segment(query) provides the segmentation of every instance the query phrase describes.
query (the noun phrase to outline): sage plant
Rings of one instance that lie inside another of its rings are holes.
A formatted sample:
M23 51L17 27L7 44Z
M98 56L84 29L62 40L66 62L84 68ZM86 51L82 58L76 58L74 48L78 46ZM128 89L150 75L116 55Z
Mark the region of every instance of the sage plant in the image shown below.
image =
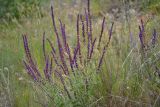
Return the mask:
M46 80L50 81L52 80L53 72L55 73L57 77L59 77L62 84L64 88L64 90L70 99L72 99L72 97L66 86L65 81L63 75L69 76L73 74L75 75L75 72L81 71L80 66L85 68L87 64L92 63L91 61L94 57L94 50L96 49L103 53L95 60L98 60L97 67L98 68L94 70L100 70L107 48L108 47L111 40L112 33L113 29L113 22L110 29L108 33L109 37L108 38L108 43L107 41L105 45L101 44L101 41L102 37L105 27L105 17L103 18L102 27L101 29L98 43L96 43L97 41L97 37L94 37L92 25L92 16L90 10L90 0L88 0L87 7L85 10L84 14L78 14L77 17L77 23L76 27L77 37L75 48L71 49L69 44L67 40L67 36L66 31L65 24L59 19L60 32L58 32L58 28L55 22L55 16L53 6L51 6L51 15L54 33L55 33L58 50L58 53L57 51L51 40L51 39L45 37L45 33L43 34L42 45L43 55L45 60L44 61L44 70L43 68L44 75ZM38 68L35 62L36 62L32 57L28 44L28 42L27 35L23 35L23 39L24 47L26 55L26 60L24 60L24 63L26 70L31 77L35 80L43 79L42 78L41 72ZM52 50L48 53L46 46L45 48L46 42L47 40L51 49ZM103 48L102 50L96 48L100 47L101 45ZM82 51L84 47L85 49L86 47L87 52ZM71 80L69 80L71 85L72 87L72 83Z

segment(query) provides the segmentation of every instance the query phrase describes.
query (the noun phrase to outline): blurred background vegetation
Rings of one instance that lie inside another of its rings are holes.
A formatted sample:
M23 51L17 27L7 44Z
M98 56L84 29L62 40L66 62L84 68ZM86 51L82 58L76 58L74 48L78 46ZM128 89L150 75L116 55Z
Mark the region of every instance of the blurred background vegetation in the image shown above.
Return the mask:
M0 0L0 20L4 19L8 21L11 21L13 18L20 19L25 17L30 18L34 16L37 14L41 16L43 16L43 6L50 3L50 0ZM105 11L107 10L108 12L111 8L115 7L122 8L125 6L123 4L125 3L131 7L137 9L135 10L140 10L147 11L145 10L149 11L147 10L153 11L157 13L160 13L160 0L91 0L93 1L92 3L94 7L94 12L101 10ZM72 5L79 4L85 4L86 1L84 0L57 0L55 1L59 3L57 4L63 6L61 5L68 3Z
M0 19L4 19L8 21L10 21L14 18L19 19L26 17L28 17L28 18L33 16L33 14L37 14L41 9L40 6L41 8L42 4L44 1L47 2L47 0L1 0L0 3Z

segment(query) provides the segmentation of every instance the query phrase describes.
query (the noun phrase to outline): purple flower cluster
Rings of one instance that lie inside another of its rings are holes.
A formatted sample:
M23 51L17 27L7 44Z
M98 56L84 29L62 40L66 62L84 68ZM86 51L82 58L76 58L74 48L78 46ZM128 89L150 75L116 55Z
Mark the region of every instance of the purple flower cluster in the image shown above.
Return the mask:
M104 47L102 53L102 57L101 55L99 62L97 71L98 70L99 72L101 65L102 67L102 61L103 63L104 56L106 52L107 48L108 47L111 40L113 30L113 26L114 24L113 22L109 31L109 39L107 43Z
M152 46L154 47L156 43L157 35L156 29L154 29L152 37Z
M47 57L46 59L44 72L46 78L49 79L49 58Z
M35 79L33 80L37 80L40 76L41 78L41 75L34 61L33 62L33 58L32 58L28 44L27 36L26 35L22 35L23 38L24 48L26 54L27 62L25 61L23 61L28 73Z
M99 38L98 47L100 47L100 45L102 37L104 31L105 23L105 16L103 19L101 31Z
M140 25L139 27L139 32L140 30L139 35L139 37L142 49L143 49L145 45L144 44L144 38L143 40L144 36L143 33L144 35L144 31L141 27Z
M43 47L42 45L43 49L44 58L46 61L46 57L45 46L45 31L43 34Z
M149 44L146 43L145 36L145 28L143 20L141 20L141 25L139 27L139 37L141 45L141 47L144 51L144 48L148 46ZM151 40L152 46L154 47L156 43L157 35L156 29L154 29L153 32Z
M85 37L85 27L84 22L82 17L84 16L80 15L80 17L82 25L82 31L83 41L85 45L85 40L86 42Z
M78 13L77 18L77 22L76 26L77 36L76 46L72 50L70 47L68 42L67 41L67 37L65 28L65 24L59 19L60 32L58 32L57 27L55 21L55 17L53 8L51 5L51 11L52 21L53 27L57 42L57 51L54 45L49 38L45 38L45 33L43 34L42 45L43 55L45 60L44 64L44 70L43 68L45 78L50 81L52 77L52 71L59 77L69 98L71 98L70 94L67 88L66 88L64 80L62 75L70 75L72 72L75 76L74 72L82 66L83 67L86 63L86 58L88 64L88 61L92 60L94 54L94 50L98 47L100 47L102 36L104 31L105 23L105 16L103 19L102 26L99 38L98 46L96 46L97 37L93 37L92 30L92 23L90 9L90 0L88 0L87 10L86 8L85 10L85 14L79 15ZM26 35L23 35L24 48L25 50L27 61L24 61L24 64L28 73L34 80L38 80L41 75L31 55L28 44L27 37ZM112 34L113 26L113 22L111 28L109 31L109 38L107 43L104 47L98 64L98 68L97 68L99 71L106 52L106 50L110 42ZM51 52L47 53L45 45L46 45L46 40L47 40L51 48ZM87 51L86 53L81 50L84 48L86 47ZM54 68L53 70L53 66L55 66ZM79 28L81 27L82 29Z

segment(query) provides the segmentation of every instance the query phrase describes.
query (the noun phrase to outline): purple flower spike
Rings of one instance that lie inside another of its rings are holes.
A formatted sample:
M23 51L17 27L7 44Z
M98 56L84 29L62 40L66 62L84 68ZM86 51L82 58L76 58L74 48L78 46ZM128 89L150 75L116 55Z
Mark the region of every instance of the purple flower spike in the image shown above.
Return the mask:
M78 13L77 18L77 46L79 49L79 57L81 64L82 62L81 49L80 40L79 25L79 17L80 17Z
M64 46L66 51L67 51L67 47L66 46L67 42L65 30L65 25L63 25L61 20L59 19L61 30L63 41Z
M45 64L44 72L46 79L49 79L49 57L47 56Z
M60 40L56 26L54 16L53 6L51 6L51 11L52 21L54 29L57 39L58 46L60 55L61 58L62 54L61 56L62 53L62 47L60 41Z
M105 16L103 19L101 31L99 39L98 47L100 47L101 39L104 31L105 23Z
M90 0L88 0L88 4L87 2L88 6L87 4L88 14L88 20L89 18L88 22L89 20L89 24L90 36L91 36L90 39L92 43L92 23L90 11Z
M43 45L42 43L43 47L42 45L43 49L43 52L45 60L46 60L46 56L45 45L45 31L43 34Z
M85 27L84 22L82 18L82 15L80 15L81 22L82 26L82 31L83 41L85 44Z
M59 51L60 57L64 70L64 74L66 75L70 72L68 72L68 67L67 67L65 59L63 53L63 49L60 45Z
M56 65L59 66L56 56L53 51L51 53L52 55Z
M79 40L79 13L77 16L77 36Z
M89 59L90 51L90 41L91 43L90 38L90 34L88 32L88 40L87 53L87 59Z
M59 51L59 55L63 66L62 68L65 68L63 70L65 75L67 75L69 73L68 70L64 57L64 55L62 54L64 54L62 46L60 40L59 36L55 26L54 20L53 9L52 11L52 16L53 24L55 31L56 32L57 32L56 34L58 47ZM53 55L53 54L52 53L52 55Z
M64 74L70 73L68 71L68 69L63 55L63 50L62 46L60 42L60 40L56 26L54 16L53 8L51 5L51 13L53 25L56 36L57 36L57 40L59 52L60 57L64 70ZM60 24L61 24L61 23L60 22Z
M58 39L58 32L56 27L54 15L53 6L51 6L51 11L52 21L54 29L54 31Z
M59 67L64 71L65 71L65 70L62 65L58 63L56 56L53 52L53 50L51 53L53 57L55 64Z
M50 47L51 47L54 54L56 54L55 48L54 47L51 41L47 38L48 43L49 41Z
M29 49L28 42L26 35L22 35L23 39L24 46L25 52L27 59L28 60L31 67L36 74L37 76L41 77L40 73L37 68L34 62L33 61L31 54Z
M28 74L36 81L37 79L36 74L35 76L34 72L30 66L24 61L23 62L24 64Z
M92 44L90 55L90 60L91 58L93 53L96 40L96 38L95 38Z
M87 0L87 5L88 15L90 15L90 0Z
M78 48L79 44L76 48L75 46L74 52L73 63L74 65L75 63L76 68L78 68L77 57L78 52L79 50L79 46Z
M63 49L62 49L62 46L60 42L60 39L58 34L58 31L57 31L56 24L55 25L54 12L53 12L53 7L51 6L51 16L52 16L52 22L53 22L54 32L55 32L57 39L58 49L59 49L59 55L60 55L60 58L63 65L63 66L65 66L64 68L66 68L66 64L65 64L64 57L63 57ZM64 74L68 74L66 73L67 69L63 70L64 71ZM54 58L55 56L54 54L52 54ZM56 60L55 61L58 64ZM63 68L63 67L62 68Z
M50 78L52 74L52 69L53 61L51 57L50 61L50 65L49 74Z
M79 26L79 13L77 16L77 45L81 44L80 43L80 39Z
M28 43L26 35L22 35L24 44L25 53L27 58L29 62L30 63L34 65L31 55L28 45Z
M103 59L106 52L107 46L106 44L103 49L103 52L101 57L99 61L98 68L97 70L99 71L101 66L102 66Z
M60 53L60 58L64 69L64 73L66 76L69 72L68 73L68 68L66 64L66 62L64 58L63 53ZM62 52L61 50L60 52Z
M87 52L88 50L87 55L87 59L89 59L90 51L90 35L91 37L89 30L89 16L87 10L85 8L85 12L86 22L86 32L88 37L86 38L88 39L87 43L88 41L87 46ZM89 2L88 1L88 3L89 3Z
M152 42L153 48L155 46L157 35L156 29L154 29L152 38Z
M143 31L139 25L139 31L140 29L139 36L139 37L142 48L144 48L143 37Z
M114 23L113 21L109 32L109 42L110 42L112 35Z
M88 14L86 9L85 8L85 12L86 24L86 32L88 36L89 29L88 25L89 27L89 20L88 22L89 18L88 20Z
M60 58L63 66L62 68L65 68L63 70L65 75L67 75L69 73L68 70L65 60L63 54L63 50L60 40L56 26L54 16L53 8L51 5L51 13L52 19L54 30L56 34L58 47L59 51Z
M67 53L69 57L70 62L70 66L72 70L72 73L74 71L73 66L73 62L72 57L70 52L70 48L68 44L67 45Z
M106 50L109 45L112 35L113 28L114 22L113 22L109 31L109 39L106 45L104 46L102 55L99 62L98 67L97 71L98 69L99 71L102 64L104 56L106 52Z

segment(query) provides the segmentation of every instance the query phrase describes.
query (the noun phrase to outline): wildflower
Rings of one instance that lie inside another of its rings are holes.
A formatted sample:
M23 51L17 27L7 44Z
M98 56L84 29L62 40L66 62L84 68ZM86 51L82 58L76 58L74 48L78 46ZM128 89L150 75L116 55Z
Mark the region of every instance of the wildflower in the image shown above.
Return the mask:
M93 52L96 40L96 37L93 42L91 47L90 58L91 59Z
M87 4L88 13L89 25L90 35L90 39L92 43L92 22L90 12L90 0L88 0L88 4L87 2L88 6Z
M37 80L37 78L35 74L34 73L33 69L24 61L22 62L24 63L27 73L35 80Z
M42 45L43 49L43 52L45 60L46 60L46 56L45 47L45 31L43 34L43 45L42 43L43 47Z
M51 6L51 11L52 21L54 29L55 35L56 33L58 47L59 51L60 58L63 66L64 68L64 74L70 73L68 71L68 69L66 63L64 59L63 52L63 50L60 40L56 26L54 16L53 6ZM61 24L61 23L60 22L60 24Z
M144 48L143 37L143 31L139 25L139 30L140 30L139 34L140 44L141 42L141 47Z
M66 45L67 43L65 30L65 25L66 24L62 25L62 21L59 19L61 29L63 41L63 43L66 51L67 49Z
M79 13L77 16L77 46L79 49L79 57L81 64L82 62L81 49L80 41L80 37L79 34L80 36L79 31Z
M77 37L79 43L79 13L77 16Z
M49 73L50 78L52 73L52 68L53 62L51 57L50 62L50 64Z
M56 56L52 51L51 53L53 58L56 65L62 69L64 72L65 70L62 65L58 63Z
M87 33L86 31L88 38L87 36L88 41L87 50L87 59L89 59L90 51L90 45L91 37L91 33L89 31L89 10L90 12L89 7L88 5L88 12L85 8L85 12L86 22L86 29ZM88 0L88 4L89 6L89 2Z
M103 19L101 31L99 39L98 47L100 47L101 39L103 34L105 22L105 16Z
M82 31L83 41L85 44L85 29L84 22L82 18L82 15L80 15L81 22L82 26Z
M60 57L64 70L64 74L70 73L68 71L68 69L63 55L63 50L60 40L58 33L56 29L54 18L53 9L51 9L52 11L52 20L55 31L57 39L57 41L59 52Z
M58 39L58 32L56 27L54 15L53 6L51 6L51 11L52 21L54 29L54 31Z
M112 22L111 27L109 31L109 41L107 42L110 42L112 34L114 23L115 22Z
M56 53L55 49L51 41L47 38L48 43L49 42L51 49L52 47L52 51L55 55Z
M53 27L57 42L56 40L56 42L58 49L58 54L56 51L54 46L50 40L45 38L45 31L43 34L43 38L42 45L43 55L45 59L44 74L46 79L50 79L52 71L53 67L52 69L53 62L53 60L56 65L56 69L60 70L60 72L55 71L54 73L58 74L62 83L64 87L64 89L67 93L69 97L70 98L69 92L67 92L67 89L65 85L64 80L62 75L65 75L66 76L70 74L69 69L67 64L69 61L70 65L70 69L74 72L74 67L78 69L81 67L78 64L79 61L82 64L82 59L81 46L84 46L80 44L86 42L87 48L87 59L89 60L92 58L95 48L97 38L94 39L92 37L92 23L90 11L90 0L88 0L87 5L87 9L85 9L85 19L84 21L82 15L78 14L77 17L76 29L77 33L77 42L75 47L73 50L73 56L72 56L70 48L68 42L67 44L67 39L65 26L59 18L59 20L61 35L62 37L58 36L60 35L58 31L56 26L54 13L53 6L51 6L51 14ZM28 45L28 43L26 35L23 35L24 49L25 49L26 57L28 62L24 62L26 68L28 73L34 78L36 78L41 77L40 73L31 55ZM100 69L101 64L102 66L102 61L106 52L106 48L108 47L109 42L110 42L114 23L113 22L111 28L109 31L109 39L103 50L102 55L99 62L98 69ZM101 32L100 33L99 41L98 45L102 44L101 43L102 36L104 31L105 21L105 16L103 19ZM52 50L48 55L47 57L46 50L45 44L46 46L46 40L47 40ZM80 22L81 24L82 30L82 34L80 31ZM81 37L81 33L83 38L82 37L83 42L80 41ZM83 61L85 64L86 62L87 61ZM50 54L52 55L50 59ZM87 36L87 37L84 36L88 35Z
M75 46L74 52L73 63L74 65L75 63L76 68L78 68L77 57L77 55L79 50L79 46L78 44L76 48Z
M65 59L63 53L63 49L61 44L59 40L58 41L59 49L59 53L62 64L64 68L64 74L70 73L68 71L68 70Z
M49 56L47 56L45 64L44 72L46 79L49 79Z
M88 14L86 9L85 8L85 12L86 24L86 30L87 32L86 33L88 34L88 28L89 30L88 26L89 22L88 23L89 18L88 20Z
M109 39L107 43L104 47L103 50L102 55L99 61L98 67L97 71L98 69L99 71L102 64L104 56L106 52L106 50L109 45L112 35L113 27L114 23L113 22L109 31Z
M97 70L99 71L101 66L102 66L103 59L106 52L107 45L105 45L103 49L103 52L101 57L99 61L98 68Z
M24 48L25 50L26 56L28 60L31 67L36 74L37 75L40 77L41 77L40 73L37 68L34 62L33 61L32 57L31 56L30 49L29 51L28 43L26 35L22 35L23 37Z
M68 44L67 45L67 52L69 56L70 63L70 67L71 67L73 73L73 62L72 57L70 52L70 48Z
M153 48L155 46L157 34L156 29L154 29L152 37L152 42Z
M90 51L90 41L91 43L90 38L90 33L88 33L88 39L87 52L87 59L89 59Z

